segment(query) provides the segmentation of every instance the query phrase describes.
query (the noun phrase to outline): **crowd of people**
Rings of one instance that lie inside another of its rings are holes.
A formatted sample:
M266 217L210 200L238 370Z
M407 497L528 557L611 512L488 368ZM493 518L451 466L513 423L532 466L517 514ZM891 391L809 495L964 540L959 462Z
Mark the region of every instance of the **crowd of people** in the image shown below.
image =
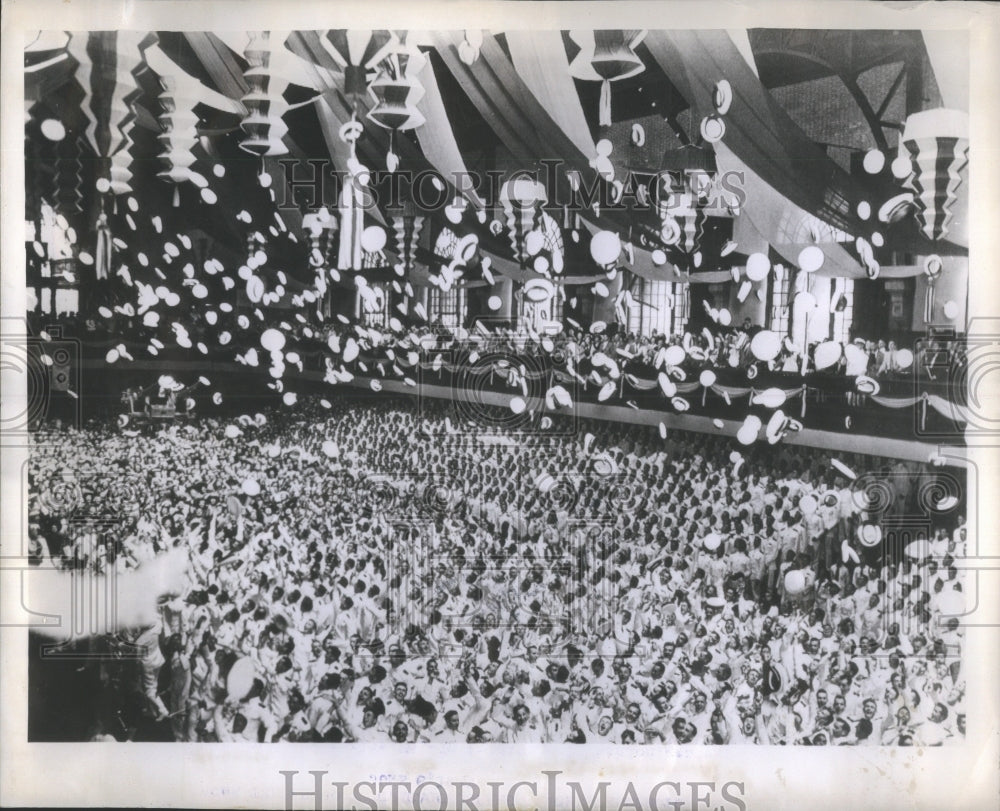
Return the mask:
M36 565L126 573L177 547L190 554L186 587L159 599L160 620L85 644L134 645L140 659L86 664L101 671L89 738L125 740L134 729L111 722L127 696L135 697L142 723L158 725L177 741L554 742L639 744L938 745L961 740L965 733L962 632L957 619L967 538L960 506L931 517L933 533L900 550L889 531L875 541L859 527L924 508L918 485L936 477L933 466L780 445L741 446L723 437L583 420L570 432L558 418L547 432L510 427L508 411L483 409L477 425L448 404L344 396L226 422L208 417L177 426L122 433L111 420L74 428L50 426L37 435L30 462L30 536ZM81 504L97 505L118 520L84 539L69 520ZM873 476L887 484L878 498L857 485ZM78 498L59 497L71 482Z
M747 320L727 328L717 325L676 335L628 333L613 324L598 330L567 321L559 334L548 337L554 349L568 350L576 360L590 359L597 352L614 354L620 350L623 367L650 365L661 348L682 345L691 355L688 365L699 369L768 371L798 375L816 371L815 352L819 342L810 343L806 348L784 339L775 358L760 362L751 351L751 339L763 328ZM849 356L844 351L832 365L822 367L824 374L890 380L917 377L927 381L943 380L966 360L962 341L950 339L920 341L910 350L889 339L872 340L854 336L850 343L862 351ZM262 328L277 326L280 319L272 318L263 326L235 311L213 312L208 322L205 313L197 310L187 315L185 333L190 341L189 351L197 356L196 343L206 347L204 354L236 356L252 347L260 348L257 339ZM116 343L123 342L145 353L144 347L151 346L154 355L169 351L177 342L177 335L165 321L150 327L132 310L132 315L115 312L109 317L82 317L60 320L89 344L100 345L101 334ZM338 360L330 350L330 337L352 334L354 330L333 317L323 323L301 317L286 320L284 330L293 349L302 357L306 368L323 368L324 359ZM360 332L361 349L392 350L409 349L408 338L450 333L480 335L473 323L465 330L436 320L398 329L382 324L373 324L377 339ZM494 320L483 321L492 338L523 349L528 330ZM38 314L29 314L35 333L45 322Z

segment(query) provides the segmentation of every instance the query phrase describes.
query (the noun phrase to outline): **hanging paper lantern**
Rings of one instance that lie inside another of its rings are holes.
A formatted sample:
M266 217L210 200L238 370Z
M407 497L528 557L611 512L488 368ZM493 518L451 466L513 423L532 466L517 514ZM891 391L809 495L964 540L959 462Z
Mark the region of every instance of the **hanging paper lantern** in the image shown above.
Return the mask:
M96 141L97 119L93 110L94 78L94 65L90 54L92 42L94 52L102 52L106 43L101 41L101 35L98 31L89 33L70 33L66 48L67 53L78 62L74 78L83 90L83 97L79 109L87 120L87 124L84 134L94 151L99 152Z
M400 261L397 267L397 275L408 276L413 269L418 241L425 220L425 216L420 216L415 205L411 203L404 205L401 214L392 217L391 223L396 237L396 248Z
M240 149L262 157L287 154L288 150L282 139L289 129L281 118L289 107L283 96L288 84L286 79L276 74L273 51L284 51L285 32L249 32L250 41L243 53L250 67L243 74L248 86L248 92L240 99L248 111L240 126L247 135L240 143Z
M376 76L369 87L369 93L376 103L368 114L368 118L381 127L390 131L390 143L387 158L387 167L390 172L394 172L400 160L394 151L395 132L414 129L424 123L424 116L416 106L424 96L425 91L417 76L426 63L426 59L417 47L394 39L380 65Z
M116 35L116 60L115 83L109 110L111 115L108 124L109 142L104 154L110 159L109 174L111 192L116 195L131 193L131 167L132 162L131 147L133 140L131 133L135 126L135 115L131 104L139 94L135 76L141 64L141 55L139 49L140 36L137 32L119 31Z
M58 143L55 177L56 195L56 208L59 213L66 215L80 213L83 209L82 205L83 199L81 171L82 172L80 138L67 138Z
M368 91L376 103L367 117L380 127L393 131L406 131L417 127L424 123L424 117L416 105L423 98L425 91L417 76L426 63L426 59L416 46L398 42L392 45L388 53L379 65L379 70Z
M937 240L945 238L953 215L951 210L956 200L956 193L962 181L960 173L968 162L969 115L961 111L938 108L914 114L907 118L901 140L901 157L909 157L911 171L903 185L913 190L917 217L921 231L928 239Z
M615 30L593 31L575 30L570 32L570 36L579 47L580 51L569 66L570 74L576 79L601 82L599 117L599 126L610 126L612 122L610 82L617 81L636 75L645 69L643 63L634 50L645 37L646 30Z
M84 135L98 158L102 159L99 165L99 187L117 194L130 192L131 132L135 122L131 102L141 93L134 75L142 62L138 44L143 37L136 32L122 31L71 35L66 49L78 62L76 79L85 92L80 108L88 120Z
M246 110L241 103L207 87L183 70L162 51L156 42L146 46L143 52L144 63L158 76L163 92L157 97L164 111L158 118L163 132L157 137L164 145L164 153L159 156L167 165L167 169L157 175L175 183L194 179L191 167L195 160L192 150L199 140L197 129L198 117L194 110L197 105L202 104L236 115L244 115ZM175 205L179 202L175 193Z
M169 90L159 96L160 103L169 111L158 117L163 132L157 137L164 144L165 150L159 157L168 164L166 169L158 173L158 177L164 178L178 184L191 179L191 167L196 159L191 149L198 143L197 127L198 117L192 110L175 110L174 105L174 98Z
M673 213L680 224L682 233L679 245L684 252L693 256L699 251L701 240L704 234L704 228L706 221L706 216L703 210L695 204L678 207ZM684 195L686 199L691 199L692 195Z
M346 30L337 29L326 31L320 39L321 46L343 71L344 81L344 94L352 109L357 113L366 94L371 71L380 63L399 42L398 36L393 31L356 29Z
M541 207L548 201L544 185L528 177L519 177L503 183L499 197L504 213L515 258L523 265L528 259L525 243L526 235L540 224L542 212Z

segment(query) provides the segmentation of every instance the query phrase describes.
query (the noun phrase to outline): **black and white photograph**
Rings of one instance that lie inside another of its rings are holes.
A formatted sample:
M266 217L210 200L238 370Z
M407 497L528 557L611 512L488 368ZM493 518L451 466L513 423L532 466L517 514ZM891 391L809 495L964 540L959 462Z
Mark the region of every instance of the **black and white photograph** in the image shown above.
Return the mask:
M991 525L999 366L989 254L973 238L998 209L979 179L995 173L996 114L973 93L973 11L940 27L898 23L732 25L723 17L693 26L662 3L590 18L585 3L491 3L490 14L400 13L352 8L354 23L331 27L335 14L251 13L211 1L135 24L101 20L68 27L55 13L8 35L4 82L4 145L23 143L23 158L4 184L4 656L19 663L18 728L3 731L23 748L60 744L113 774L118 751L151 767L238 751L279 765L245 773L258 794L204 797L211 807L548 808L758 808L784 778L724 764L773 752L814 764L876 763L949 757L952 771L989 757L968 798L996 784L996 696L976 680L995 649L995 523ZM645 765L697 756L703 781L608 765L618 784L558 783L559 756L622 764L641 746ZM376 744L369 782L338 782L301 758L358 758ZM483 749L482 765L520 758L490 793L448 771ZM813 786L819 808L853 772L855 764ZM941 807L914 782L896 807ZM74 805L110 803L97 785ZM13 83L23 94L23 135L17 130ZM139 792L135 804L174 804Z

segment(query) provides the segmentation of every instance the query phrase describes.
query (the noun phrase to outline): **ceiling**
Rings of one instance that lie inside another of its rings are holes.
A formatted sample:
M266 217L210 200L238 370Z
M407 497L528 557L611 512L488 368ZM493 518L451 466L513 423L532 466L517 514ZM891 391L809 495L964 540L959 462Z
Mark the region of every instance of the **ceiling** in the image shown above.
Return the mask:
M218 257L242 262L249 231L263 234L272 260L287 269L303 264L309 248L301 227L309 202L337 208L339 187L328 181L317 201L311 187L292 188L286 180L314 177L311 161L328 161L323 170L343 173L350 148L337 135L354 108L366 127L356 146L358 158L370 168L383 169L391 147L404 170L445 170L425 140L432 124L392 134L364 120L373 98L352 99L334 52L351 40L344 32L291 32L285 46L296 76L283 95L286 155L261 159L241 149L242 114L211 104L211 93L238 103L247 94L246 36L161 31L144 34L125 63L113 36L72 35L68 52L63 32L49 32L25 54L27 217L31 219L41 198L54 203L81 235L92 231L102 205L131 251L167 231L204 233ZM413 34L409 39L428 59L418 77L425 86L433 78L456 149L453 160L482 180L491 172L506 173L554 156L600 184L592 164L597 155L581 153L573 144L610 141L616 178L660 171L691 145L713 153L698 131L707 110L701 89L710 68L730 77L738 97L725 119L729 131L723 141L740 163L761 176L795 212L801 210L854 237L872 230L853 213L859 200L877 203L903 190L887 170L872 177L860 163L868 150L880 149L893 160L907 114L943 106L933 67L920 31L829 31L754 29L722 50L697 47L700 40L663 32L649 33L633 50L642 71L610 84L611 124L600 125L602 83L574 77L563 114L585 122L586 133L553 125L560 113L537 99L537 84L556 77L528 76L505 32L486 34L481 52L470 66L457 58L462 34ZM198 117L193 169L209 180L218 202L206 203L197 184L163 180L163 80L148 59L158 49L204 97L190 105ZM722 255L722 246L735 235L733 211L714 210L705 218L698 268L684 252L655 242L659 225L655 213L607 208L582 212L585 219L634 241L651 227L650 249L664 248L671 263L687 271L726 269L746 253ZM950 237L930 244L911 219L883 225L885 246L874 253L883 264L899 264L899 254L964 254L967 204L963 187ZM127 224L123 202L95 192L97 179L107 172L108 156L97 154L119 126L131 123L129 153L132 193L143 213ZM508 235L491 232L492 208L480 223L470 212L461 226L478 235L482 250L502 261L516 262ZM566 239L567 274L595 272L585 244ZM560 32L562 49L551 62L562 71L579 56L581 47L569 32ZM433 225L424 235L423 252L447 221L440 208L425 212ZM60 120L67 136L57 142L43 136L42 121ZM386 223L392 214L384 206L368 212L366 223ZM548 190L550 204L568 181L561 173ZM388 38L388 32L376 32L368 45L369 53ZM393 182L387 175L376 188L384 200ZM264 171L276 180L264 189L257 177ZM244 209L251 215L251 227L233 215ZM97 150L87 133L96 124ZM122 103L112 111L116 86Z

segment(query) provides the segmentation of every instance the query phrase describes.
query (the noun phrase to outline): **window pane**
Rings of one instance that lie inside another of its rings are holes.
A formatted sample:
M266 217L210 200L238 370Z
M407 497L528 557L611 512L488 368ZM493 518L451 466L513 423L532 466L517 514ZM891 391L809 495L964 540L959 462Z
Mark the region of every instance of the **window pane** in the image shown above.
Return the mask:
M673 286L668 282L660 280L653 281L643 280L643 292L639 315L641 322L641 333L645 336L656 334L665 334L670 333L673 302Z
M853 318L854 280L850 279L838 280L838 284L842 286L841 295L834 304L833 319L833 329L832 340L844 343L849 341Z
M55 299L57 313L62 314L63 313L76 314L79 308L78 301L79 301L78 290L74 289L57 289Z
M678 283L673 283L672 335L682 335L686 329L690 314L690 292L688 284Z
M431 319L433 323L439 323L443 326L451 328L461 326L465 319L466 305L466 292L464 288L454 287L445 292L435 288L430 291Z
M772 277L772 293L770 305L770 329L779 334L786 334L789 326L789 315L788 296L790 273L786 270L782 275L779 283L776 277Z

